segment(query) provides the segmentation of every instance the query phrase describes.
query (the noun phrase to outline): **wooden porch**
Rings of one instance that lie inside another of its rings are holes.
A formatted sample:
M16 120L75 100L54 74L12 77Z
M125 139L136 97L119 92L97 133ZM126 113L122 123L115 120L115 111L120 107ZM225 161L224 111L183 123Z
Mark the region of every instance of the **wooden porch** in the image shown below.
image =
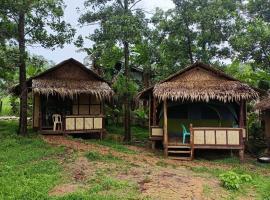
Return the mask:
M44 134L91 134L98 133L102 140L105 128L104 119L103 102L98 99L94 96L83 94L79 95L73 99L65 98L61 98L55 95L50 95L47 97L37 94L33 94L33 127L41 133ZM52 116L54 114L59 114L61 117L61 121L56 130L53 129L54 121L53 123Z
M245 103L240 101L239 126L241 128L223 127L193 127L191 123L189 128L190 134L189 141L183 143L181 137L173 137L169 136L168 127L168 121L167 100L163 100L163 118L164 120L163 127L158 127L156 120L156 100L154 100L150 110L155 110L155 112L149 114L149 118L153 121L149 121L150 127L150 137L149 137L152 142L152 148L155 148L156 141L162 141L164 150L165 157L170 157L174 159L187 160L194 160L194 149L218 149L239 150L239 155L241 161L244 157L244 141L246 137L246 129L244 128L245 120ZM152 126L151 124L156 124Z

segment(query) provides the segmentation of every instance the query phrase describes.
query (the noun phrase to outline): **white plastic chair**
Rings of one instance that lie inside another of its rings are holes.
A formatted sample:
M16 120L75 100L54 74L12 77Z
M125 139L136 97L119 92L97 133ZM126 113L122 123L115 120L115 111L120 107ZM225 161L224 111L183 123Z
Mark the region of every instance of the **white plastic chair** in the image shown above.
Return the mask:
M60 127L60 130L62 130L62 122L61 115L57 114L53 114L52 116L53 122L53 131L56 131L57 130L57 126L59 123Z

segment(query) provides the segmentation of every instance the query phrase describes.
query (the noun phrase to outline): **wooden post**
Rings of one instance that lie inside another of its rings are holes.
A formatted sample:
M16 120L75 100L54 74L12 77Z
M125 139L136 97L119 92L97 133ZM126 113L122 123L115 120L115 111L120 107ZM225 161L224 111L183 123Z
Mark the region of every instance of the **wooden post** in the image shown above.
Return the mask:
M153 118L153 126L156 126L157 125L156 114L157 104L156 99L157 98L153 97L153 112L152 110Z
M244 147L243 134L243 130L245 127L245 118L244 120L245 116L244 117L245 113L245 102L242 100L241 99L240 106L239 122L239 127L242 128L240 135L240 142L242 147L243 148L239 150L239 155L240 161L243 161L244 159Z
M192 161L194 157L194 135L193 126L194 125L190 124L190 143L191 149L190 150L191 152L190 157Z
M164 106L163 110L164 108L164 123L163 127L164 131L164 137L163 141L164 149L164 154L166 158L168 155L168 136L167 121L167 101L168 100L164 99L163 108Z
M155 150L156 142L155 140L152 140L152 142L151 146L152 150Z
M149 137L150 139L152 134L151 133L151 124L152 126L151 121L151 111L152 113L151 106L152 102L151 95L149 95L149 102L148 100L149 108Z
M244 102L242 99L240 102L240 106L239 121L239 126L240 128L244 128Z

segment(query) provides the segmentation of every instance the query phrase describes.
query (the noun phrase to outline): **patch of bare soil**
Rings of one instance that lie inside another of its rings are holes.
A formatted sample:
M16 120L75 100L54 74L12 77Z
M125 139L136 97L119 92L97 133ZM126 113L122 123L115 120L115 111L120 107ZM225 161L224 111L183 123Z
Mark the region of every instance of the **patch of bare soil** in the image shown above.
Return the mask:
M188 199L193 200L216 199L221 199L226 193L219 185L218 181L212 178L199 177L186 167L187 166L194 165L194 162L184 162L166 159L166 161L151 153L151 150L139 147L130 147L131 149L136 151L136 154L127 154L116 151L110 148L95 144L89 144L82 141L77 141L61 136L43 136L44 140L53 145L65 146L66 148L78 151L80 156L72 162L64 164L64 167L66 171L72 179L77 185L83 183L94 175L96 169L113 168L121 168L121 166L111 166L113 163L108 164L88 161L82 154L84 152L91 151L95 151L101 154L107 154L109 153L122 159L134 166L125 171L121 170L114 174L116 178L133 182L138 184L143 197L150 197L151 199L162 200L173 200ZM76 190L76 186L74 185L67 187L67 191L63 190L62 189L61 185L53 189L50 194L61 193L61 194ZM208 192L208 194L204 191L205 185L215 191L213 192ZM160 161L165 163L164 166L159 166Z
M65 184L59 185L52 189L49 193L50 196L61 196L74 192L78 189L79 185L75 184L71 184L72 183L68 184Z
M152 199L163 200L175 200L184 199L188 200L190 199L194 200L209 199L219 199L220 195L224 194L224 191L220 187L218 181L195 176L191 171L184 168L178 168L174 169L169 167L165 168L159 167L147 168L149 169L135 167L131 169L128 173L120 173L117 178L126 180L130 180L134 181L138 183L143 197L151 197ZM214 194L204 196L204 186L214 188L215 192L219 191L218 195Z

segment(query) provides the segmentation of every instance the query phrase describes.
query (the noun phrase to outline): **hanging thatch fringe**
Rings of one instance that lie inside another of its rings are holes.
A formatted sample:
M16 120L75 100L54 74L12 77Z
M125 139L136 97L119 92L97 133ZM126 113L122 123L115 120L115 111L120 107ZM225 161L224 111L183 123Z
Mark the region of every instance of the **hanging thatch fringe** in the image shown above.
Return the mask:
M258 93L252 88L245 84L238 81L228 80L205 80L203 81L187 81L165 82L155 85L153 89L153 93L159 100L170 99L174 101L178 100L187 101L185 100L192 101L204 101L208 102L210 100L218 100L224 102L228 102L244 100L253 99L258 97Z
M73 98L73 97L83 93L86 94L90 94L95 96L99 99L110 99L114 93L112 89L110 87L106 82L98 81L76 80L62 80L56 79L58 80L50 79L35 79L33 80L32 81L32 89L34 93L37 93L45 95L53 95L57 94L64 98L64 97L68 97Z

